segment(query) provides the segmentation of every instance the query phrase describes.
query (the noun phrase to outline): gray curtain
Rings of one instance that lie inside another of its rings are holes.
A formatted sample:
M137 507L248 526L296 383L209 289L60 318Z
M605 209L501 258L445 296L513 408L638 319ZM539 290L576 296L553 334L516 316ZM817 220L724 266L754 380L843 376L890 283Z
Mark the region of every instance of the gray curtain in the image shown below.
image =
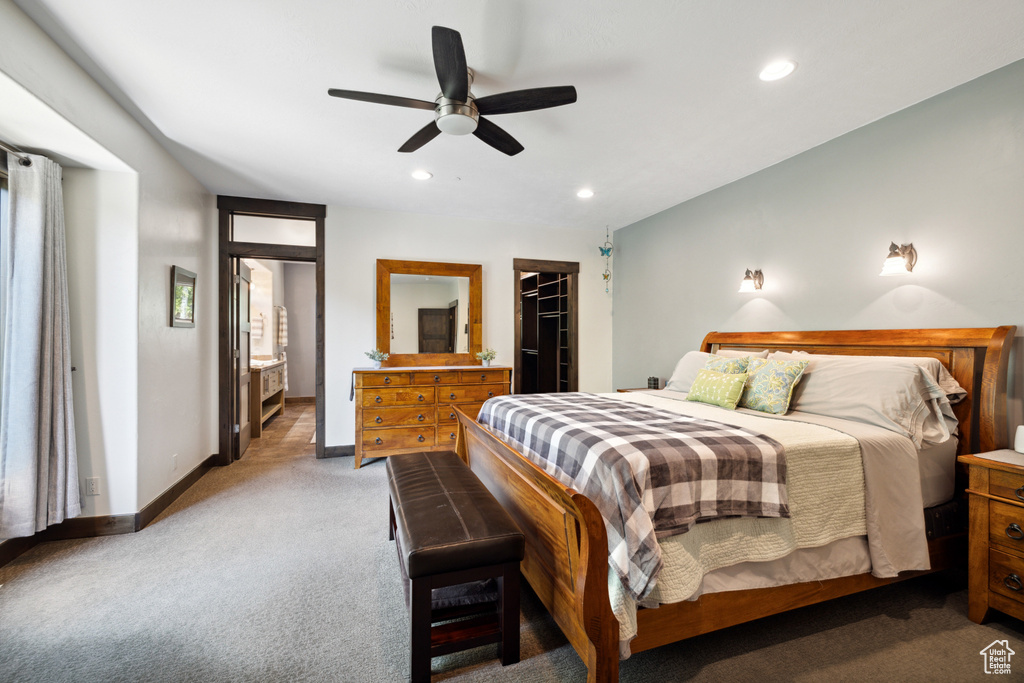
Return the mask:
M26 536L81 513L73 414L64 221L60 166L45 157L29 154L30 166L10 159L8 209L0 231L0 323L3 341L0 353L0 539Z

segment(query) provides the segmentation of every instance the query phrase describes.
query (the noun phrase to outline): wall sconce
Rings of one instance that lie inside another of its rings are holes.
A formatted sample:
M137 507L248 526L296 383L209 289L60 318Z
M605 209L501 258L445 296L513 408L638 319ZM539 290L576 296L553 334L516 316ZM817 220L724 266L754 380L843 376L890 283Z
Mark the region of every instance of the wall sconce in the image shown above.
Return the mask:
M912 244L897 245L894 241L889 246L889 253L883 263L883 267L880 273L881 276L904 275L911 272L917 260L917 253Z
M747 269L738 291L741 293L748 292L753 292L761 289L762 287L764 278L761 270L752 271Z

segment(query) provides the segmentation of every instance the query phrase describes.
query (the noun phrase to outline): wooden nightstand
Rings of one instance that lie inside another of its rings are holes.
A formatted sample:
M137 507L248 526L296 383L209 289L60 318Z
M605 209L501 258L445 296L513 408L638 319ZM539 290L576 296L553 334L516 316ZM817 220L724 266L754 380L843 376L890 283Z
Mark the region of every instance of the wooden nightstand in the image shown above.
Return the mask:
M969 466L969 513L970 517L968 578L969 584L969 619L982 624L991 608L1024 620L1024 456L1011 450L1002 450L984 454L994 457L1004 457L1016 462L1002 462L972 455L960 456L959 461Z

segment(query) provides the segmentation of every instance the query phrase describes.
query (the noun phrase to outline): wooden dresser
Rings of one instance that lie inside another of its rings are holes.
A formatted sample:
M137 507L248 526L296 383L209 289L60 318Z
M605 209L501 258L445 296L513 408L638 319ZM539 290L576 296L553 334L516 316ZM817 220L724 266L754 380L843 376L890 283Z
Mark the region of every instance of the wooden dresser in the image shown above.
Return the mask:
M454 449L458 422L452 406L457 405L467 414L474 414L488 398L510 393L511 366L441 366L437 367L403 367L354 370L355 430L355 468L359 468L364 457L383 457L399 453L432 450Z
M251 365L250 400L251 438L260 438L262 433L263 425L266 421L279 412L283 411L285 401L284 374L286 361L282 360L259 366Z
M969 466L970 525L969 544L969 618L976 623L983 623L990 607L1024 620L1024 466L1001 462L971 455L960 456L959 461ZM1024 462L1024 456L1008 450L992 452L993 456L1006 456Z

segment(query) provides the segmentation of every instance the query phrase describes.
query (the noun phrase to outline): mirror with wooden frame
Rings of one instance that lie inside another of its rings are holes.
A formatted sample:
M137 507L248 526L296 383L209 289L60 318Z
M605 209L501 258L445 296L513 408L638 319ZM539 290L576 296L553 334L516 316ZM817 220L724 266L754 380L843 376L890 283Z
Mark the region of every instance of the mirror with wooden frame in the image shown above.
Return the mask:
M389 367L461 365L480 365L476 355L482 348L482 267L478 264L466 264L389 260L377 259L377 348L390 356L382 365Z

